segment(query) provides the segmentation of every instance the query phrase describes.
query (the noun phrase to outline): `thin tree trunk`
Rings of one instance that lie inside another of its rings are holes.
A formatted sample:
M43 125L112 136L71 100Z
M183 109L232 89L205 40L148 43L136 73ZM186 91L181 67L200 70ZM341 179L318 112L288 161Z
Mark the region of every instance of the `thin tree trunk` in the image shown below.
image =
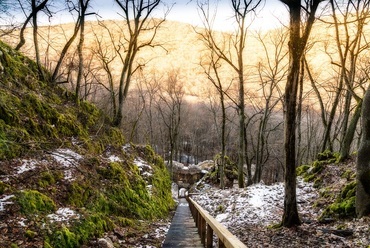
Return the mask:
M59 72L62 65L65 57L70 47L77 36L80 27L79 24L79 20L78 20L75 26L73 35L71 37L67 42L63 48L59 58L57 62L56 66L52 75L51 81L55 84L57 79L59 76Z
M304 56L301 60L301 65L299 81L299 92L298 97L297 116L297 136L298 134L297 142L298 140L297 145L298 149L296 153L297 153L296 157L297 161L296 164L299 165L301 164L302 158L302 148L301 150L302 144L302 126L301 128L302 120L301 122L302 117L302 113L303 95L303 86L305 70L304 69Z
M48 1L49 0L45 0L42 2L37 6L36 5L36 1L34 0L32 0L32 11L28 17L26 19L20 31L20 40L15 49L15 50L19 50L25 43L26 41L24 35L24 33L26 29L28 24L31 20L33 18L37 15L38 12L45 8Z
M359 121L361 114L362 102L364 101L360 100L356 108L352 118L351 120L342 144L340 152L340 157L341 161L346 160L349 156L350 151L352 142L354 138L355 133L358 121Z
M35 52L36 61L40 77L43 80L45 80L45 75L44 77L43 69L41 63L39 47L38 38L38 29L37 16L37 12L35 11L36 12L32 15L33 27L33 36ZM36 4L36 0L32 0L32 10L36 10L37 8Z
M78 49L79 65L75 91L76 103L79 104L79 98L81 83L83 74L84 66L84 62L83 49L85 34L85 16L89 1L87 1L84 4L84 0L79 0L80 10L80 37L78 47Z

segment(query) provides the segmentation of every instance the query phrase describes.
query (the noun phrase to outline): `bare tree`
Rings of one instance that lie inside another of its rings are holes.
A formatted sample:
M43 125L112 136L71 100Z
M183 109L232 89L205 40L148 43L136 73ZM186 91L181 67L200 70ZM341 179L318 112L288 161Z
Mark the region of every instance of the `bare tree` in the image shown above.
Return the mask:
M18 50L24 45L26 41L25 38L24 33L28 24L29 24L31 20L33 20L34 30L36 27L36 34L37 32L37 16L38 12L45 10L49 15L51 13L50 12L47 8L47 4L49 0L44 0L40 2L35 0L31 0L31 6L30 14L26 13L26 8L25 3L21 0L17 0L18 3L20 7L26 16L27 16L20 30L20 40L18 44L15 49Z
M84 33L85 17L88 13L86 12L89 5L89 0L78 0L78 3L68 0L67 2L68 10L72 15L73 11L78 13L77 19L75 24L72 36L68 39L62 50L53 72L51 80L55 84L60 77L60 71L63 64L65 58L70 48L74 41L77 37L80 30L80 38L78 46L79 56L80 60L79 65L82 73L83 67L80 63L83 63L82 49L84 41ZM76 93L78 93L77 86L76 88ZM81 74L80 77L81 80Z
M216 55L214 51L211 50L208 66L203 65L204 71L210 81L216 89L219 95L219 100L221 107L221 111L222 115L221 120L221 133L220 137L221 143L221 149L220 160L218 164L219 171L220 185L220 189L224 189L225 185L224 178L224 173L226 153L226 119L227 117L226 112L225 97L226 93L219 74L220 60L221 58Z
M162 0L115 0L123 12L122 16L128 29L128 34L125 38L125 44L121 43L119 46L124 46L124 54L119 54L122 61L123 65L119 82L118 103L118 108L112 124L118 127L121 123L123 115L122 114L124 102L126 98L130 87L132 75L143 65L140 64L135 67L135 59L139 51L140 50L146 47L154 46L154 40L158 30L162 23L164 22L165 18L161 20L155 19L151 19L151 16L154 10L158 7ZM151 34L149 38L142 40L139 38L146 33L147 35L149 31Z
M285 175L284 179L285 183L284 212L281 225L286 227L290 227L301 224L298 213L296 195L296 125L297 111L296 107L297 103L297 97L299 82L299 78L301 70L301 60L314 22L316 18L315 15L319 5L324 0L305 0L305 15L307 18L303 30L301 30L302 22L302 9L301 0L281 0L289 9L290 20L289 49L289 66L284 99L284 107L285 111L284 120L285 125L284 130L285 135L284 139L285 147Z
M83 53L84 55L83 49L85 37L85 18L87 14L86 12L89 6L90 0L79 0L78 4L79 8L79 13L80 33L80 37L77 49L78 53L79 61L78 72L75 91L75 95L77 104L79 104L79 99L81 84L84 68L84 58Z
M360 117L362 101L362 96L366 92L362 85L362 84L369 79L365 77L364 79L358 78L359 59L362 53L368 49L370 45L365 36L364 29L365 26L368 21L370 12L370 1L365 0L357 1L350 1L344 2L340 1L330 0L330 4L335 30L335 37L339 60L331 62L340 68L340 80L343 81L346 87L345 100L345 104L343 112L343 120L342 135L340 143L340 147L341 159L348 159L352 141L353 140L357 124ZM350 120L350 114L352 106L352 98L356 101L356 107L352 119Z
M167 130L168 145L169 165L172 177L173 162L175 159L175 155L177 152L177 148L180 128L182 111L183 103L184 92L182 84L179 80L177 71L173 71L169 73L168 78L165 84L161 90L157 104L158 111Z
M207 48L215 52L216 55L223 61L231 67L231 68L236 74L238 85L238 101L237 105L239 118L239 146L238 153L239 151L238 166L238 183L240 188L243 188L245 184L244 179L244 165L246 161L246 146L245 141L246 137L245 130L245 92L244 88L245 80L244 55L248 28L248 17L256 11L262 1L263 0L253 0L247 1L235 0L231 0L232 8L237 27L235 33L228 36L221 44L217 41L217 37L212 29L212 22L211 18L213 18L209 13L209 1L202 3L198 2L199 9L204 20L204 24L206 28L204 33L199 33L206 44ZM252 183L251 171L251 167L248 165L247 182L248 185Z
M263 36L258 33L258 38L264 49L265 57L258 65L259 79L260 77L262 95L264 104L260 112L262 113L258 128L258 137L256 147L256 166L253 181L257 184L261 179L263 166L267 162L269 157L268 140L270 132L280 125L280 123L278 123L269 130L268 127L269 121L275 107L280 103L282 103L282 93L279 85L286 76L287 69L287 65L285 61L287 56L287 52L284 48L286 44L287 37L283 29L281 29ZM273 47L269 49L267 42L272 42Z
M45 77L42 66L41 61L39 48L38 35L38 22L37 18L40 11L43 11L49 15L51 15L51 14L47 6L48 0L39 1L35 0L31 0L30 5L30 12L28 15L26 12L26 8L25 3L20 0L17 0L22 10L25 14L27 16L20 30L20 40L18 44L15 49L18 50L25 44L25 40L24 33L28 24L32 19L33 33L33 43L35 51L36 64L37 64L40 77L45 80Z

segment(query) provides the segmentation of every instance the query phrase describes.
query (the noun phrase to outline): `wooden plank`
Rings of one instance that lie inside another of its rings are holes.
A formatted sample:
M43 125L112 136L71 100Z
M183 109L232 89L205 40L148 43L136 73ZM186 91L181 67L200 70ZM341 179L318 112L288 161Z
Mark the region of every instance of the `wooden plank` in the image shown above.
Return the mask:
M219 240L223 243L225 247L230 248L247 248L247 246L243 243L234 235L229 231L223 225L217 221L206 211L198 204L192 199L189 197L188 199L194 206L198 211L199 214L204 218L207 223L212 229L214 233L218 236Z

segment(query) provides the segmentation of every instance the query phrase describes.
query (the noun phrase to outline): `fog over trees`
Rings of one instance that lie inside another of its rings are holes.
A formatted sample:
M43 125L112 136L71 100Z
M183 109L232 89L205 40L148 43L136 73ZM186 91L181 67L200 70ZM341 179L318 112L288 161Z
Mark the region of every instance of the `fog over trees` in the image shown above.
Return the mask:
M46 0L1 1L1 38L16 48L36 60L41 75L52 84L61 84L75 92L76 101L90 100L101 108L112 120L113 125L125 131L127 142L150 144L172 166L172 161L192 164L217 158L220 169L220 187L224 188L223 171L227 158L238 166L238 187L263 181L267 183L285 181L285 210L281 225L292 226L300 224L295 196L296 166L314 161L318 153L328 151L340 153L340 160L346 159L359 150L358 180L360 184L358 198L369 199L369 172L368 144L369 86L369 33L370 1L314 0L280 0L280 4L287 7L286 14L290 16L290 23L274 30L258 31L249 28L261 9L269 3L258 0L241 1L230 0L229 6L234 14L234 26L227 32L216 31L213 25L220 11L213 1L195 1L193 6L203 21L203 26L194 27L165 20L172 7L159 0L114 1L122 20L103 20L95 9L94 2L87 0L68 0L64 1ZM370 204L367 200L357 202L359 216L368 215ZM67 15L74 23L54 26L52 19ZM49 19L50 23L40 23L40 19ZM152 14L160 9L161 17ZM43 68L49 69L49 75Z

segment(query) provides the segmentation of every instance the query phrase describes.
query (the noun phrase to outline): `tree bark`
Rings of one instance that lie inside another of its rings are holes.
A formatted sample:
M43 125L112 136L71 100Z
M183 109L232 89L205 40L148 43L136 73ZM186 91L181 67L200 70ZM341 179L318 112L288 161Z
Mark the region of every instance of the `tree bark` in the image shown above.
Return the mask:
M370 152L369 154L370 148L370 89L369 87L363 99L362 114L362 139L360 147L358 152L357 163L357 179L356 202L356 210L357 216L361 218L361 217L365 216L370 215Z
M19 50L25 43L26 41L24 35L25 29L26 29L28 24L35 15L37 15L37 13L45 8L48 1L49 0L43 0L37 7L35 1L32 1L32 11L29 16L28 15L20 31L20 40L15 49L15 50Z
M353 141L357 125L361 115L362 101L363 100L359 100L359 102L358 102L354 113L349 125L345 136L343 140L343 143L341 147L340 153L340 157L341 161L348 159L350 153L352 141Z
M38 10L37 12L36 0L32 0L32 11L34 14L32 15L33 29L33 36L35 52L36 61L40 77L43 80L45 80L45 78L43 70L41 63L39 47L38 38L38 31L37 14Z
M297 93L299 83L301 50L300 25L300 16L301 10L300 1L295 1L296 4L289 4L290 18L290 37L289 46L290 62L289 69L285 91L284 106L285 113L284 117L285 121L284 131L285 165L285 176L284 174L285 184L284 211L282 221L282 226L289 227L296 225L300 225L300 221L298 213L296 197L296 146L295 148L296 140L296 115Z
M78 51L79 63L77 79L76 83L75 96L76 103L79 104L79 99L81 83L83 74L84 66L84 62L83 49L85 37L85 21L86 11L88 7L89 3L90 0L79 0L80 16L80 37L78 47Z

